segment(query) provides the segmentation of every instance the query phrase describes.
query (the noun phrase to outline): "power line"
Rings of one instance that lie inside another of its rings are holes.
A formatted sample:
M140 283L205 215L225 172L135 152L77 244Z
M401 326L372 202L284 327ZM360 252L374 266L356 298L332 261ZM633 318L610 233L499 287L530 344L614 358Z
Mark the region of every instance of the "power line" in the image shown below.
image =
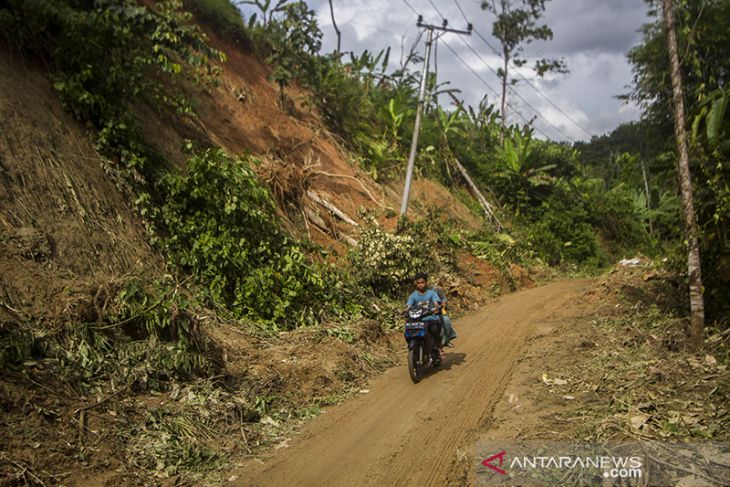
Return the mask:
M514 64L510 62L510 65L520 78L543 98L547 101L563 115L572 122L576 126L591 137L595 136L591 132L569 115L548 97L528 79L520 73L518 69ZM502 57L502 55L481 33L474 29L474 31L480 39L492 49L498 56Z
M438 8L433 2L432 0L428 0L428 1L440 17L442 20L446 20L442 13L441 12Z
M513 89L513 93L529 107L537 116L542 118L545 122L551 126L566 139L572 142L576 141L573 138L564 133L561 129L551 122L545 117L523 97L518 92ZM488 64L470 44L463 39L461 39L462 41L495 75L499 76L497 72ZM505 102L505 104L514 110L525 120L526 120L515 108ZM431 0L428 0L429 2L440 16L440 13ZM548 136L543 133L543 135ZM503 118L504 114L502 114Z
M477 34L482 40L484 42L499 56L502 57L502 53L501 53L480 33L474 29Z
M408 1L409 0L402 0L414 14L419 15L418 13Z
M581 124L569 115L548 97L528 79L520 73L518 69L514 64L510 62L510 65L515 71L521 79L525 82L543 98L547 101L563 115L574 124L591 137L594 135ZM494 53L501 57L502 57L502 53L489 42L477 29L472 29L476 34L487 46L491 48ZM454 0L463 17L468 20L465 13L460 5L458 0Z
M499 92L490 85L445 41L442 40L443 43L452 53L477 79L497 96L499 96ZM507 102L506 104L528 125L531 125L531 121L524 116L520 111ZM534 129L548 139L551 137L538 127L533 125Z
M399 33L381 28L377 26L372 24L354 20L350 20L347 22L371 28L377 31L390 34L397 37L402 37L409 40L416 40L416 37L408 36L404 35L404 33Z
M454 0L458 9L461 13L467 23L469 23L469 20L466 15L462 8L457 0Z
M545 117L532 105L522 96L515 90L511 90L514 94L534 112L538 116L545 122L552 127L566 139L574 143L574 139L563 132L560 128ZM474 48L467 42L463 38L462 41L483 64L496 75L499 76L498 72L488 64ZM507 102L507 105L514 110L514 107L511 107Z
M496 95L498 95L498 91L495 89L487 82L467 63L447 42L442 40L443 44L451 51L454 56L462 62L467 69L473 73L475 77L479 79L482 83Z
M551 126L567 140L574 142L575 140L566 134L558 127L547 119L535 108L517 92L512 90L514 94L528 106L537 116L542 118L547 124ZM499 92L493 88L460 56L444 41L446 46L480 81L499 97ZM497 72L486 62L472 46L462 39L467 46L495 75L499 76ZM508 102L504 103L518 114L526 124L531 125L532 121L527 119L523 114ZM406 0L401 0L414 14L419 15L413 6ZM443 19L445 19L440 11L434 4L432 0L427 0L431 5L439 16ZM468 19L457 0L454 1L468 24ZM533 125L536 130L548 139L551 139L544 131ZM486 41L480 33L478 35L499 55L498 51Z

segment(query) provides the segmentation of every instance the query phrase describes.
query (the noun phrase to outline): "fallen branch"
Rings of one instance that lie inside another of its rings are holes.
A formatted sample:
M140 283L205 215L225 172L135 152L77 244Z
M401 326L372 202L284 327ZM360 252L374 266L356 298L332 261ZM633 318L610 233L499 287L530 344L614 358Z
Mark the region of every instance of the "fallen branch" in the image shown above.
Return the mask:
M339 237L346 242L349 246L354 248L358 247L358 242L353 238L349 236L344 234L340 234Z
M312 200L326 208L336 216L345 222L353 226L358 226L358 223L356 222L347 215L333 204L310 190L305 193Z
M372 200L374 202L383 209L387 209L387 207L383 204L378 201L367 188L362 181L355 177L349 175L328 173L324 171L317 171L313 173L317 175L322 175L332 177L337 177L350 179L354 180L358 182L365 192Z
M304 211L307 217L312 224L316 228L326 235L342 240L352 247L357 247L357 241L351 237L335 230L329 228L325 222L315 211L310 208L305 206Z
M311 240L311 234L309 226L309 221L304 211L302 211L303 221L304 219L305 226L307 233L308 238Z
M79 413L99 406L110 399L114 397L123 391L124 391L128 388L124 387L107 396L93 404L78 408L78 409L74 410L73 415L79 414Z
M18 321L24 323L28 323L31 319L25 316L17 310L5 303L0 300L0 308L5 310Z
M22 471L18 474L15 475L19 478L21 477L24 479L26 486L28 483L25 477L26 473L36 482L43 487L47 485L41 478L34 474L30 467L22 463L7 457L3 454L0 459L5 461L9 463Z
M494 223L497 232L501 231L503 227L496 215L492 206L478 188L468 173L465 167L454 157L454 162L457 168L467 183L475 197L481 205L484 212L488 219Z
M313 210L305 205L304 212L308 219L314 226L316 228L328 234L329 230L326 224L322 218Z
M711 485L722 485L723 481L722 479L717 479L704 474L684 467L679 465L669 463L647 453L644 453L647 457L654 461L670 468L688 473L693 475L697 477L700 477L711 482Z

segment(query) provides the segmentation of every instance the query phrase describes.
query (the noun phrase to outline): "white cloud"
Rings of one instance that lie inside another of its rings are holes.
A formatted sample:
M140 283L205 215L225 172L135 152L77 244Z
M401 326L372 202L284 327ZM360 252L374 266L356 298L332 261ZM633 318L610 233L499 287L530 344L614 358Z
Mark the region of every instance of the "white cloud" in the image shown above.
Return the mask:
M566 114L563 114L524 82L514 87L525 101L512 97L509 102L529 119L534 116L533 106L539 115L535 125L551 138L564 139L551 123L572 139L588 139L587 135L570 117L594 135L605 133L621 123L638 118L640 111L636 106L624 104L614 97L627 91L625 87L631 83L631 70L626 59L627 50L640 39L637 30L646 19L644 0L552 0L547 3L546 20L554 30L554 41L530 44L528 54L565 58L570 72L564 75L550 75L543 79L537 78L531 82ZM397 64L403 40L406 51L418 35L416 16L402 0L334 0L336 22L342 32L342 50L358 52L367 49L376 52L389 46L393 49L391 67ZM467 103L476 105L487 92L491 101L498 104L497 97L444 46L440 45L438 51L439 77L461 91ZM443 38L485 82L499 92L499 80L485 62L495 71L501 65L501 60L485 42L476 35L464 39L480 54L476 55L452 34ZM491 18L481 9L477 0L458 0L475 27L493 47L499 47L499 42L491 37ZM337 45L327 0L309 1L317 13L320 26L324 33L323 50L330 51ZM453 0L433 0L454 27L459 28L466 23ZM440 23L440 19L426 0L407 0L417 11L423 14L426 22ZM519 73L530 80L535 75L528 68L521 68ZM418 52L424 52L422 42Z

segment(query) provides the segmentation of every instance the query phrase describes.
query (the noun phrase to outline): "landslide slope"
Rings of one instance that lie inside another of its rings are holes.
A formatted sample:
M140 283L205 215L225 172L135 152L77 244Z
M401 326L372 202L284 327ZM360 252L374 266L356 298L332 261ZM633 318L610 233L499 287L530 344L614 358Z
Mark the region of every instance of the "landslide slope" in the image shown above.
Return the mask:
M0 210L0 286L9 306L24 315L55 317L81 310L77 299L87 300L100 286L128 274L158 273L164 264L160 255L148 245L146 230L133 205L134 196L121 190L105 172L106 161L95 149L87 127L80 126L61 106L44 69L9 53L5 48L0 49ZM186 158L183 148L185 138L208 139L233 154L252 153L264 162L255 169L269 185L282 207L292 202L287 198L302 198L308 217L321 225L287 221L289 230L344 255L347 237L357 238L357 228L334 217L329 211L306 196L307 190L333 204L358 224L362 222L363 209L375 215L387 228L395 225L401 182L381 186L357 167L353 157L325 127L316 111L305 103L308 94L294 87L289 92L296 106L285 112L278 104L278 89L268 81L270 69L249 53L209 32L214 45L227 54L218 88L197 94L198 117L173 119L142 106L138 108L148 140L182 169ZM417 180L413 189L411 211L417 216L432 208L474 230L480 221L442 186L429 180Z
M56 373L57 359L46 361L41 350L32 350L32 360L4 370L0 377L0 430L4 440L0 453L0 481L56 484L149 484L152 477L182 476L266 449L293 425L315 415L319 406L336 403L370 376L392 363L396 348L377 324L366 323L354 330L328 325L265 337L253 336L232 321L208 311L190 320L210 341L219 373L209 380L174 383L172 389L152 392L110 382L90 391L80 391ZM171 271L164 256L150 244L150 230L134 205L135 195L115 178L109 161L95 149L93 129L76 122L61 106L46 68L0 46L0 327L5 341L7 330L23 329L41 344L46 336L85 329L90 323L110 328L103 315L130 278L158 279ZM186 139L217 145L232 153L250 152L263 162L254 169L273 191L287 230L299 238L308 238L330 250L330 255L343 257L368 212L387 228L394 226L401 182L382 186L358 168L356 160L326 128L315 110L308 108L307 94L295 87L287 92L294 105L283 111L277 102L278 89L267 80L270 70L253 56L211 33L212 42L228 56L218 88L194 94L197 116L182 119L140 105L133 108L143 121L146 140L164 154L170 164L184 170ZM470 228L478 228L479 220L441 185L420 179L412 190L412 214L423 216L430 207ZM477 286L499 285L499 273L472 257L464 261ZM359 225L344 223L306 192L339 208ZM71 372L82 376L87 372L81 366ZM131 371L147 381L146 371Z
M155 272L163 266L162 258L150 247L143 223L133 208L132 194L123 194L105 173L105 160L96 152L87 132L66 113L56 97L46 72L0 49L0 245L0 293L6 314L9 306L23 316L54 322L81 319L94 320L94 296L103 285L128 274Z

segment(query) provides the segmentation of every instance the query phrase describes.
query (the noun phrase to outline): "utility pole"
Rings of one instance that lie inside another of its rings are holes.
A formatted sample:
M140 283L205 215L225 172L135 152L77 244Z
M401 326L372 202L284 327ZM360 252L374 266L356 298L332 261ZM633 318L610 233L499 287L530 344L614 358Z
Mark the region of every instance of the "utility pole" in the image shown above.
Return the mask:
M467 30L460 30L448 28L448 21L444 19L442 25L423 24L423 15L418 15L417 26L428 30L424 63L420 85L414 130L410 150L400 213L401 217L406 216L410 191L417 148L421 117L424 103L427 77L430 60L431 49L434 39L434 31L446 33L450 32L465 35L471 35L472 29L472 24L468 24Z

